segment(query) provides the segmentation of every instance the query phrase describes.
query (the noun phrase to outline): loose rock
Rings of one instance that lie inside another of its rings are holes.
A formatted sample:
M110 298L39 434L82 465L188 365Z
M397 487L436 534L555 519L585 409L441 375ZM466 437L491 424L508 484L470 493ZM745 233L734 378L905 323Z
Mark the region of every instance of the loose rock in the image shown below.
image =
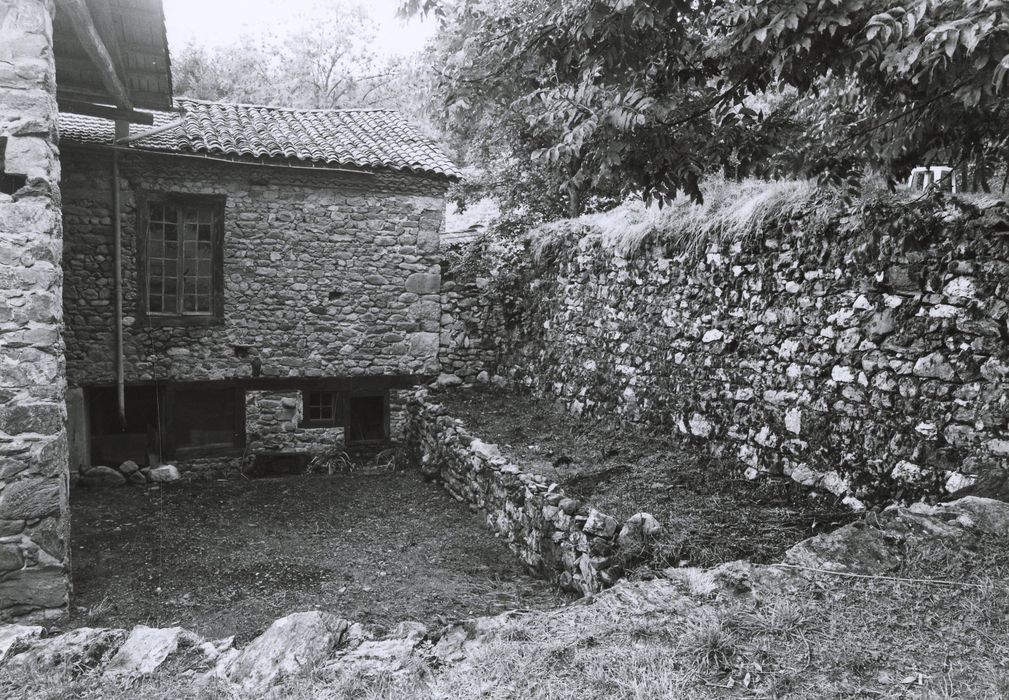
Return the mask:
M229 663L223 674L225 678L249 694L260 695L280 679L312 670L343 642L350 626L347 621L328 613L313 611L292 614L277 620Z
M194 646L202 640L180 627L161 629L138 625L131 631L129 636L109 663L104 672L108 677L148 675L154 672L171 655L178 651L181 643L187 646Z
M163 465L152 469L151 470L147 478L152 482L170 482L178 480L180 476L178 469L172 465Z

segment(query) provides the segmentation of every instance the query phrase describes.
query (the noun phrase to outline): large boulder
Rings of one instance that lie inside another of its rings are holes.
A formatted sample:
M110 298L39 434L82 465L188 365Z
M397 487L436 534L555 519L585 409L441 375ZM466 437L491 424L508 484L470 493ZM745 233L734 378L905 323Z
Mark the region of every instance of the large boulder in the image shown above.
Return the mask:
M908 507L891 506L872 519L855 522L833 531L810 538L795 545L786 553L785 564L809 568L862 573L881 573L896 569L902 561L908 544L942 540L959 543L965 547L973 545L980 534L1009 534L1009 503L975 496L968 496L951 502L934 505L915 503Z
M239 687L244 693L257 697L261 696L274 684L284 678L311 671L330 656L344 642L351 623L334 615L318 611L293 613L277 620L261 635L236 655L225 660L226 668L220 669L224 678Z
M153 673L172 655L185 648L190 648L199 644L203 641L194 634L180 627L164 628L154 628L138 625L131 631L129 636L106 666L104 674L109 677L147 675Z

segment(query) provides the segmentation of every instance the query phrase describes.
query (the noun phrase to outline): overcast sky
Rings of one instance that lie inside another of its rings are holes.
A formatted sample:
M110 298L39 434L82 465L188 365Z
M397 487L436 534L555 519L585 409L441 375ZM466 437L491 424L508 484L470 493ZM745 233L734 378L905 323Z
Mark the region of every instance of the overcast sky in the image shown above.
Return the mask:
M284 25L297 20L298 16L316 4L324 3L326 0L163 0L169 44L174 55L190 40L209 46L232 43L244 34L257 34L269 31L280 33L284 32ZM376 48L383 53L404 55L418 51L434 33L434 22L415 19L405 22L395 16L401 0L364 0L363 4L379 27L379 38Z

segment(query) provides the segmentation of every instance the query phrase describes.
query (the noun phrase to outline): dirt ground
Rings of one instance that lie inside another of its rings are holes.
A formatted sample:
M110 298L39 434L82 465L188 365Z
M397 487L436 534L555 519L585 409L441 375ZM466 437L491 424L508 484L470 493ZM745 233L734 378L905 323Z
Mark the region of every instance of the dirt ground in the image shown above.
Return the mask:
M645 510L667 527L660 558L652 566L687 564L705 567L741 558L763 563L779 561L786 550L802 539L840 526L858 517L829 493L811 497L807 489L784 477L766 477L748 482L735 460L711 458L701 445L691 444L682 438L653 435L639 429L614 426L613 422L581 419L567 415L552 402L480 388L454 391L433 396L482 440L496 443L505 455L522 465L558 481L567 493L621 519Z
M530 577L504 544L484 528L480 518L414 471L375 475L308 476L171 485L162 488L76 489L72 496L73 626L183 625L211 638L237 634L240 640L250 638L278 617L300 610L323 609L362 623L386 627L407 619L434 623L517 608L552 608L570 599L544 582Z

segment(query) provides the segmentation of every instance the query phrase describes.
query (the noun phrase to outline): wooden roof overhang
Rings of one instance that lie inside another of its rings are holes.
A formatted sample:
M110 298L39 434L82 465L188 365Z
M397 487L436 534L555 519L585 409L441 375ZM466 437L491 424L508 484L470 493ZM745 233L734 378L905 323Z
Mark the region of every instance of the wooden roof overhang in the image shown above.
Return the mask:
M56 0L56 11L53 24L57 90L57 100L61 110L144 124L152 123L152 116L137 109L172 110L171 68L161 0Z

